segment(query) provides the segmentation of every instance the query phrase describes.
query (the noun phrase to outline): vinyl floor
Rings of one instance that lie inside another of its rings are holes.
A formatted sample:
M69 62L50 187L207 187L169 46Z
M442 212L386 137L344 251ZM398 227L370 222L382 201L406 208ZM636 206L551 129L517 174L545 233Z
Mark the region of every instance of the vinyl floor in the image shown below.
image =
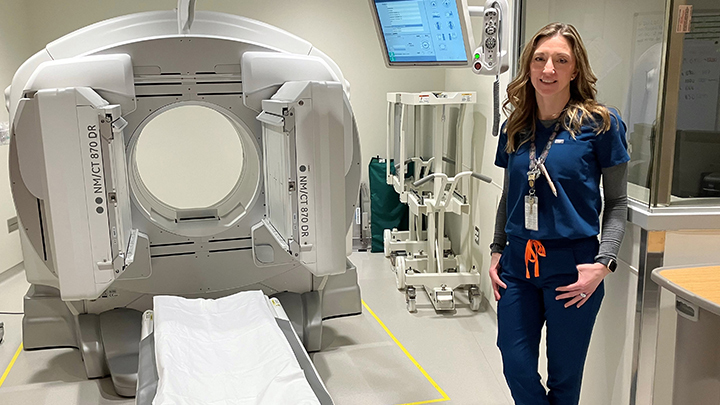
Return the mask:
M435 312L425 293L418 292L417 313L408 313L403 293L397 290L389 261L381 253L355 252L350 258L357 267L364 307L362 315L328 320L323 325L323 350L310 355L316 368L337 405L375 405L440 403L478 405L508 405L513 403L503 377L500 354L495 343L496 325L494 312L484 304L479 312L470 311L466 296L458 294L456 311L452 314ZM109 378L87 380L80 353L74 349L20 351L22 316L14 314L22 312L22 299L28 287L23 270L20 266L0 275L0 321L5 325L5 338L0 347L0 372L7 372L0 381L0 405L134 404L134 400L116 396Z

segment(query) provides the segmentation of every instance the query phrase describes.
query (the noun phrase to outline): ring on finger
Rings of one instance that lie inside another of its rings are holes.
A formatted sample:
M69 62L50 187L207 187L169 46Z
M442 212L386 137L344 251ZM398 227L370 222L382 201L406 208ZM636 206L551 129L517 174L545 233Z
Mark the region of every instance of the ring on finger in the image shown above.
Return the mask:
M579 294L581 298L586 298L587 296L587 294L583 292L582 292Z

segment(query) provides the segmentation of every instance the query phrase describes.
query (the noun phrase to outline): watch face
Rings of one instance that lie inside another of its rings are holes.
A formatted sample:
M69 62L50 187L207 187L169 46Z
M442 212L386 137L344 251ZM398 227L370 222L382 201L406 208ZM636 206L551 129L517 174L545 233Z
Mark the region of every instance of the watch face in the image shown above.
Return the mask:
M608 268L612 271L614 272L616 270L617 266L617 262L615 260L611 259L608 264Z

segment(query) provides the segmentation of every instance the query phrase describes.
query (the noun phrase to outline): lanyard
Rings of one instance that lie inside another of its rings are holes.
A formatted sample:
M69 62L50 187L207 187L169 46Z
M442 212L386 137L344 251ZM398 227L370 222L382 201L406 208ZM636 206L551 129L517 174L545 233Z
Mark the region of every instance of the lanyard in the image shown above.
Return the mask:
M550 137L542 153L539 158L536 158L536 149L535 142L531 142L530 148L529 159L530 159L528 175L528 180L530 188L530 195L535 196L535 180L545 172L544 167L544 163L552 146L560 128L560 120L558 120Z

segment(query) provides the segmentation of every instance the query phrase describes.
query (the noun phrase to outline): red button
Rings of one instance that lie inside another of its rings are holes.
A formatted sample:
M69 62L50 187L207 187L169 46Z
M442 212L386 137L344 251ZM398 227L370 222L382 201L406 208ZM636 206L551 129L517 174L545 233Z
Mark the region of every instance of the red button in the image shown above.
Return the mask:
M475 62L474 66L475 70L481 70L482 66L480 62Z

